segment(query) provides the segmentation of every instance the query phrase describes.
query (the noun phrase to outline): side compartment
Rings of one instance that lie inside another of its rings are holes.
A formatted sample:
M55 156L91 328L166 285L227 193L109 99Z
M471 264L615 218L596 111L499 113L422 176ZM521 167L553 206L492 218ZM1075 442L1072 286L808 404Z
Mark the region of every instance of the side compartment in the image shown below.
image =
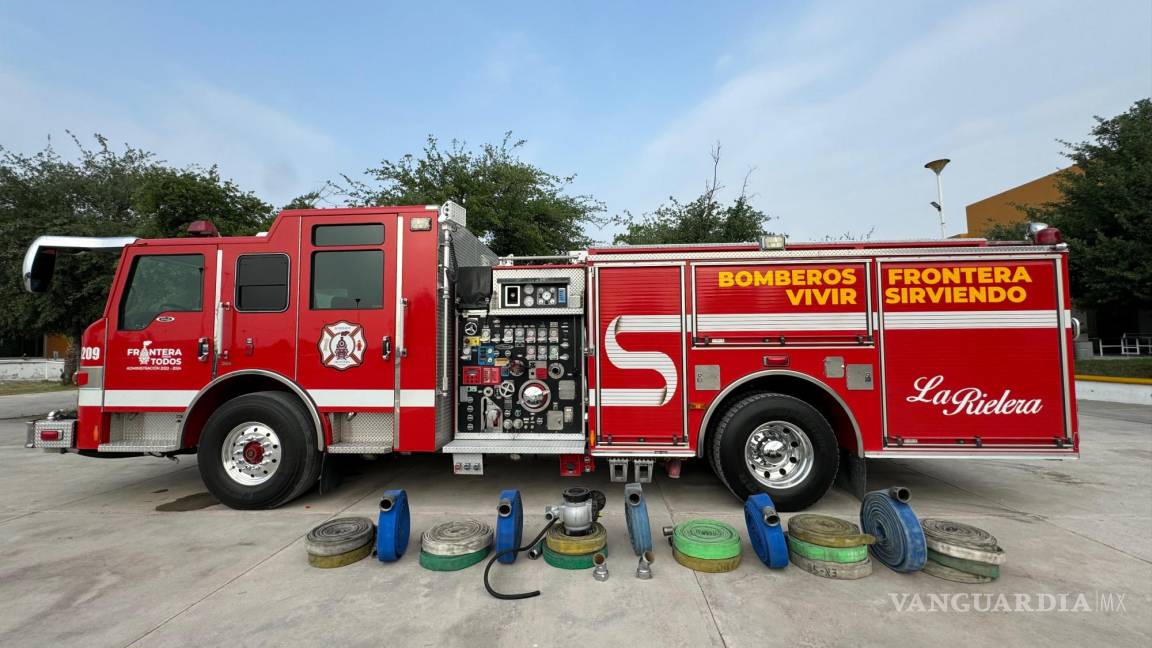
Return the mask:
M1056 257L1017 257L972 260L926 259L879 263L885 430L885 455L924 452L940 455L1013 453L1068 455L1077 452L1072 430L1066 369L1067 363L1066 329L1071 323L1064 307L1062 278Z
M596 351L591 370L595 374L594 455L652 454L692 456L686 436L687 404L684 385L684 372L688 334L685 319L685 266L680 262L596 267L594 330L596 337Z

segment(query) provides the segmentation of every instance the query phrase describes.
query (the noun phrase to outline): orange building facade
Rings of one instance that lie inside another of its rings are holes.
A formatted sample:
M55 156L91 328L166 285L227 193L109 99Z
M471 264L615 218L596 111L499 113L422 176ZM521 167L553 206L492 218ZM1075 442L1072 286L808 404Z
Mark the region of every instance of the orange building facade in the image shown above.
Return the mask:
M1073 167L1069 167L1018 186L968 205L966 209L967 233L956 238L983 238L993 225L1009 225L1026 221L1026 215L1016 206L1027 206L1034 207L1061 200L1061 193L1057 186L1057 176ZM1020 238L1024 238L1024 228L1021 224Z

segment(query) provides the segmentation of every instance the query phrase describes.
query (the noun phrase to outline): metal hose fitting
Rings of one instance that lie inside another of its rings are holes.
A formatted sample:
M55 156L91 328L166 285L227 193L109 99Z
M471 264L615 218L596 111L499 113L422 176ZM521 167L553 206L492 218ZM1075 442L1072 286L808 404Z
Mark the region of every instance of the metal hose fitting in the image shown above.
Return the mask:
M606 558L605 554L601 552L597 552L593 557L594 568L593 573L594 580L602 582L608 580L609 576L609 571L606 562Z
M637 579L648 580L652 578L651 564L654 560L654 555L652 551L646 551L639 557L638 565L635 574Z

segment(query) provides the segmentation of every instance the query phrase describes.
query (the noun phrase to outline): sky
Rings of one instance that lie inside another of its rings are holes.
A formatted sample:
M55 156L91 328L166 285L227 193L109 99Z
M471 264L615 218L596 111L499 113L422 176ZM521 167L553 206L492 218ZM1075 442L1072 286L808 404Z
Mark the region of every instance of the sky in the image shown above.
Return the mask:
M278 206L335 178L420 150L427 135L474 144L500 140L506 130L527 141L521 157L555 174L577 176L570 190L604 201L609 214L649 212L669 198L692 199L711 175L710 147L721 144L720 180L729 199L746 183L754 205L774 217L769 227L797 241L871 232L874 239L936 238L935 181L924 163L943 156L953 160L942 175L948 234L964 232L963 206L1065 167L1060 140L1086 140L1096 115L1113 116L1152 92L1152 2L1144 0L745 2L459 2L214 2L18 3L0 0L0 146L23 153L42 149L50 137L63 154L72 151L65 130L146 148L172 164L218 164L222 174Z

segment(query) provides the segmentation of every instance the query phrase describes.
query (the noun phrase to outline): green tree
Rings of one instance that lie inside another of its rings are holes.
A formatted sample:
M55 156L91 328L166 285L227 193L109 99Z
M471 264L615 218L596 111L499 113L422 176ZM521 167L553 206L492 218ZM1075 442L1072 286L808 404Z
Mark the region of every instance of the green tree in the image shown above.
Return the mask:
M1027 237L1027 231L1028 221L1022 217L1021 219L1005 223L1001 222L991 223L983 234L983 238L994 241L1024 241ZM1015 207L1022 210L1027 208L1019 206Z
M453 140L448 148L442 148L436 138L429 136L421 156L408 154L394 161L384 159L379 167L366 170L366 181L343 176L345 186L337 187L349 205L381 205L436 204L451 200L467 207L468 228L499 254L543 255L563 253L590 244L583 227L600 222L596 215L603 211L603 205L589 196L568 194L568 190L575 177L554 175L520 159L517 154L525 140L513 140L510 131L499 144L486 144L471 150L462 142Z
M56 264L56 275L48 295L30 295L23 291L21 271L23 256L29 244L38 236L46 234L81 236L181 236L187 223L199 219L212 219L223 234L249 234L265 228L272 214L271 207L229 181L221 180L216 169L171 168L146 151L128 146L121 151L113 150L105 137L95 135L96 147L89 148L73 136L78 152L76 159L66 159L50 144L31 156L0 148L0 304L0 337L18 337L40 333L67 334L75 341L86 326L101 316L117 259L116 255L99 253L70 255Z
M720 145L712 149L713 173L702 194L685 204L672 197L654 211L637 219L628 211L615 220L626 229L615 236L614 243L634 245L649 244L700 243L715 243L756 241L766 233L765 227L772 217L753 206L747 192L747 177L738 196L728 205L721 204L716 194L723 187L718 184L718 173L720 157Z
M186 226L193 221L204 219L211 220L223 235L252 235L267 228L275 214L274 208L251 193L242 190L233 181L221 179L216 165L205 169L194 167L179 169L157 166L145 171L133 195L133 210L142 217L140 225L135 231L136 236L148 238L183 235Z
M1152 101L1146 98L1136 102L1125 112L1109 119L1097 118L1089 140L1075 144L1062 142L1075 166L1056 177L1062 196L1060 201L1026 209L1030 220L1044 222L1060 229L1069 245L1072 293L1080 304L1087 306L1144 306L1152 304L1152 149Z

